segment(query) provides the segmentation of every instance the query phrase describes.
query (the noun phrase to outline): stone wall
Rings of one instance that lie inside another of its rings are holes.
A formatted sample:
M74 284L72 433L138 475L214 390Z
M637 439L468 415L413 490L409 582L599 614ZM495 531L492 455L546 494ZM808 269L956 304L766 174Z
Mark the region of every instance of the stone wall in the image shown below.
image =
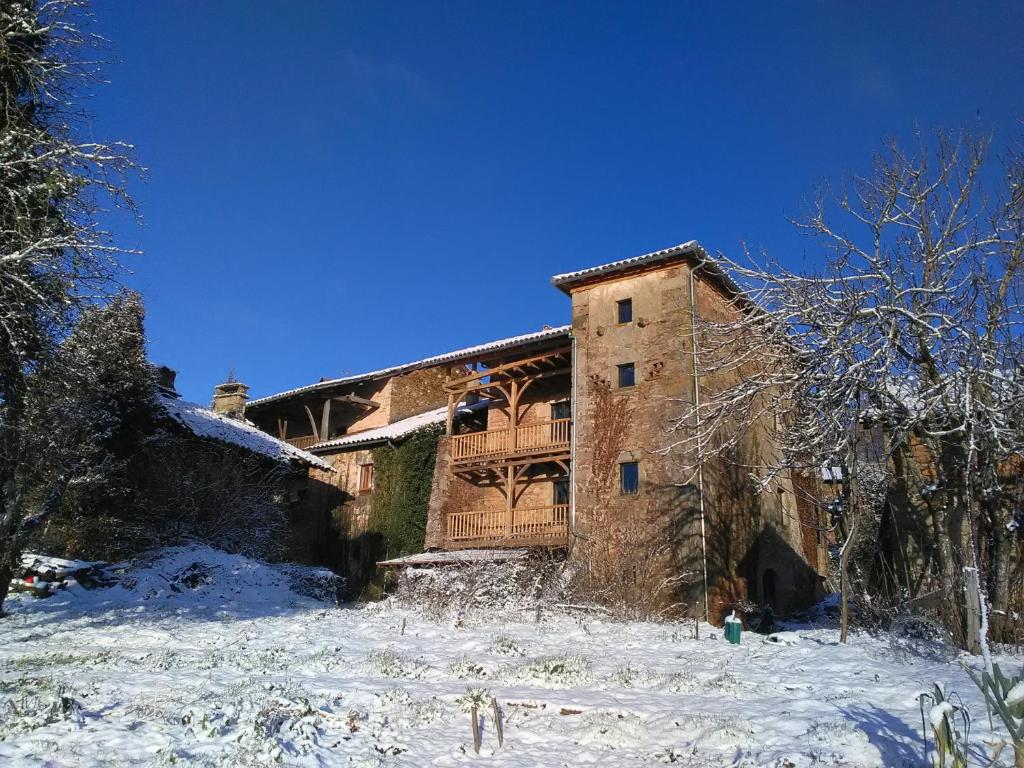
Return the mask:
M692 401L694 390L691 342L689 265L679 263L578 288L572 292L577 384L575 477L576 509L573 557L597 584L620 590L617 599L680 603L692 610L702 601L702 563L700 494L677 434L669 434L669 427ZM818 558L807 563L797 502L788 479L770 493L756 494L748 471L729 463L704 468L704 521L712 619L738 599L771 600L778 611L787 612L816 598ZM696 282L697 310L701 317L725 316L734 310L714 283L699 278ZM741 464L757 465L771 447L767 427L758 427L742 447ZM619 467L622 462L638 462L639 493L622 494L619 483ZM717 378L701 376L702 391L726 386L745 372L732 371ZM619 364L634 363L636 386L619 388L617 378ZM617 324L616 302L632 299L633 323Z
M446 405L447 397L444 391L445 368L430 368L413 372L393 378L388 421L390 423Z

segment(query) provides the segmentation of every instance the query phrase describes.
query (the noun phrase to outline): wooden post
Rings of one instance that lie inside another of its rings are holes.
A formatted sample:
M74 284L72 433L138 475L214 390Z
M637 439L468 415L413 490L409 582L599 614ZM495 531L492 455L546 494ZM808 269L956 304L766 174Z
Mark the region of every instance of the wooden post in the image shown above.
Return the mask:
M492 706L494 724L499 747L503 747L503 728L500 708L496 698L492 696L491 702Z
M451 436L453 431L453 425L455 405L455 397L453 393L449 393L448 396L446 425L446 435Z
M516 474L515 467L509 465L506 469L507 473L506 478L506 521L505 526L506 532L506 536L511 537L513 525L513 514Z
M518 405L519 395L519 388L518 381L514 379L511 382L509 404L509 451L515 451L517 447Z
M966 604L966 650L973 655L981 654L981 646L979 638L979 633L981 622L981 607L977 587L977 573L975 568L966 567L963 569Z
M328 431L331 406L331 398L329 397L324 400L322 412L321 425L319 433L321 441L327 439L329 435Z
M479 722L478 705L474 703L471 708L471 715L473 734L473 746L475 754L479 754L481 745L481 736Z

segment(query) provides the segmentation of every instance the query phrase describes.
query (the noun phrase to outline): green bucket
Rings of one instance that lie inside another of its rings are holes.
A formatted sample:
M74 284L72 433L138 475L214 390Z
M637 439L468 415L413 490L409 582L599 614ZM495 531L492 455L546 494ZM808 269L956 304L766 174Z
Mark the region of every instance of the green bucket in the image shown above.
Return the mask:
M740 644L741 638L742 624L738 619L734 620L729 620L727 619L724 625L724 636L727 641L734 644Z

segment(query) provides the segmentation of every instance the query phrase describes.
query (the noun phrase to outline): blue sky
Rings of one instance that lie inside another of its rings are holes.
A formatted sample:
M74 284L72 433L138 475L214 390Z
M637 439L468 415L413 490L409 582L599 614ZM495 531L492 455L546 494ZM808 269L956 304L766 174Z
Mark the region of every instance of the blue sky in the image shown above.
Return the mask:
M710 250L736 254L744 241L790 261L816 257L791 226L818 183L867 166L884 136L911 137L915 127L981 125L999 138L1012 136L1024 111L1024 3L784 3L326 2L245 0L195 2L94 0L96 30L109 39L116 61L90 105L95 135L132 141L149 174L132 188L145 217L143 227L118 224L122 242L143 249L129 282L146 297L152 359L179 369L179 390L203 402L231 368L258 396L328 377L372 369L569 321L568 300L547 283L555 273L635 255L694 238Z

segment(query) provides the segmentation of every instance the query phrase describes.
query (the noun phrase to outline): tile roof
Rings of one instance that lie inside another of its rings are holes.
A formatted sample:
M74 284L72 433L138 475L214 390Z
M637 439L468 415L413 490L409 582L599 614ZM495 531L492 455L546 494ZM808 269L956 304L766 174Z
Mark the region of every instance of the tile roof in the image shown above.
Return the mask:
M581 270L556 275L551 278L552 284L568 294L571 287L591 278L614 274L632 269L666 261L682 256L691 256L709 273L726 286L728 290L738 294L743 293L736 284L708 254L695 239L668 248Z
M447 405L424 413L405 418L384 426L370 429L332 439L311 446L311 450L345 447L398 439L426 426L445 423L447 419ZM457 415L469 414L487 405L482 402L472 405L460 405L456 411Z
M502 339L412 362L361 374L326 380L249 401L246 407L258 406L295 395L349 383L355 383L399 374L418 369L469 359L485 353L562 336L569 337L571 326L565 325L546 329L541 331Z
M158 402L170 417L197 436L208 438L239 446L253 452L281 461L294 460L333 472L333 467L318 457L270 435L248 423L222 415L196 404L161 393L157 395Z

